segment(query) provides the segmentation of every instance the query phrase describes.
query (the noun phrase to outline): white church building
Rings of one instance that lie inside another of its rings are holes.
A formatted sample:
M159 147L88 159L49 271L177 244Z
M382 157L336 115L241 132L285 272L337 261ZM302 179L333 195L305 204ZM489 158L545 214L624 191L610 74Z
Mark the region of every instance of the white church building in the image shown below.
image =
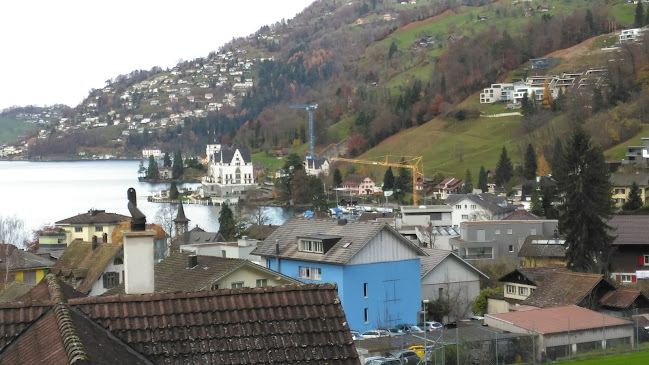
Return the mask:
M222 198L225 203L236 203L245 191L255 187L254 174L250 150L245 148L223 146L219 144L209 144L206 148L208 163L207 175L202 178L202 196L205 198L211 197Z

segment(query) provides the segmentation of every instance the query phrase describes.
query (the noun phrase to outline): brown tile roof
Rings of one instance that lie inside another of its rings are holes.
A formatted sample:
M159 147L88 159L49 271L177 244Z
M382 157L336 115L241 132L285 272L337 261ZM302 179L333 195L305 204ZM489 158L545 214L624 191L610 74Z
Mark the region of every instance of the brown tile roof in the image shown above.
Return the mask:
M549 266L530 268L518 268L508 273L501 277L498 281L501 282L519 282L523 279L529 281L532 285L538 286L544 281L546 277L558 271L568 271L564 266L554 265Z
M264 240L274 232L280 226L276 225L263 225L253 224L246 229L245 233L248 237L253 238L260 240Z
M64 219L54 223L58 225L61 224L84 224L88 225L99 224L117 224L122 221L130 219L130 217L118 214L112 213L106 213L105 210L90 210L86 213L81 214L68 218Z
M24 251L11 244L0 244L0 272L5 272L8 266L9 271L32 269L48 268L55 264L53 261L41 257L30 252ZM1 276L0 281L4 282L4 276Z
M82 280L77 280L78 284L75 289L85 294L90 291L94 282L100 277L107 265L111 263L115 258L123 254L123 248L121 244L115 243L99 243L96 248L92 251L92 243L75 240L70 244L51 270L55 275L65 277L72 277Z
M604 315L594 311L574 305L556 307L517 312L513 312L497 314L489 314L485 315L485 323L492 327L498 328L498 322L506 322L520 328L524 332L531 331L542 334L546 334L561 333L571 331L594 329L605 327L624 325L632 325L632 322L615 317Z
M51 285L52 285L50 276L46 276L45 280L42 280L35 286L21 296L16 299L16 301L23 302L51 301ZM87 295L76 290L71 286L64 282L57 280L60 292L64 299L68 299L84 297Z
M0 304L0 363L41 364L44 358L53 364L72 364L74 359L87 359L89 363L108 364L182 363L201 364L302 363L358 364L359 360L338 295L336 284L314 284L182 293L123 295L70 299L66 305L58 294L58 279L48 274L52 297L50 302Z
M507 216L502 219L503 220L513 220L517 221L534 220L540 220L540 218L524 209L518 209L513 212Z
M649 215L614 215L608 224L615 230L613 234L617 236L613 244L616 245L644 245L649 244L649 237L647 236L646 229L649 225Z
M618 290L611 291L604 295L600 300L600 304L604 305L604 306L617 308L626 309L630 308L635 301L640 297L640 300L646 305L649 301L646 295L639 290L625 289L616 289Z
M334 219L322 219L295 217L288 220L272 234L252 252L253 255L268 256L275 256L276 240L279 244L281 257L305 261L329 263L339 265L344 265L374 237L382 231L386 234L391 234L398 240L409 247L419 255L426 255L420 248L405 238L386 223L350 221L345 224L341 221ZM313 235L324 235L341 237L328 251L323 254L298 251L297 238L311 236Z
M608 290L615 290L614 286L607 282L601 274L588 274L565 271L561 271L550 274L522 304L541 308L548 307L555 307L569 305L578 305L591 294L601 285Z
M210 289L212 284L234 271L243 267L247 267L251 270L262 271L284 279L285 284L302 284L298 280L294 279L261 266L244 259L230 258L225 258L213 256L197 256L198 266L188 268L188 259L191 254L184 252L177 252L172 254L154 266L154 281L156 293L175 292L190 292ZM118 286L104 293L103 296L119 294L125 294L123 283Z
M460 179L449 177L447 178L446 178L434 187L434 189L438 189L439 190L441 189L449 191L453 191L460 187L464 184L464 181Z

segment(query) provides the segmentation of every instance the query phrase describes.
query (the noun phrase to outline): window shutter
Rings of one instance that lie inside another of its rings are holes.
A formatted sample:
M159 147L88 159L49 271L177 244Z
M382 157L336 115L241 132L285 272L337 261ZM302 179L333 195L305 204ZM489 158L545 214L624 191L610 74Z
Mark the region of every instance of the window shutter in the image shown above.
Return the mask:
M620 274L616 274L615 277L617 282L620 282L621 280L621 276Z
M632 283L636 283L637 282L637 278L636 275L631 275Z
M643 266L644 266L644 255L639 255L638 258L638 265Z

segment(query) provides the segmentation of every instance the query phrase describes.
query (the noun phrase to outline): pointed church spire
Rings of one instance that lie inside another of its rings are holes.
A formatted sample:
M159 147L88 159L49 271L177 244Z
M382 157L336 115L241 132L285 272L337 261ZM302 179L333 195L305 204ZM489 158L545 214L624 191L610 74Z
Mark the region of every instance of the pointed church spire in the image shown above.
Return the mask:
M173 220L175 227L175 233L176 237L178 237L182 235L187 232L188 232L188 224L190 220L186 218L184 211L183 205L181 200L179 204L177 215L175 219Z

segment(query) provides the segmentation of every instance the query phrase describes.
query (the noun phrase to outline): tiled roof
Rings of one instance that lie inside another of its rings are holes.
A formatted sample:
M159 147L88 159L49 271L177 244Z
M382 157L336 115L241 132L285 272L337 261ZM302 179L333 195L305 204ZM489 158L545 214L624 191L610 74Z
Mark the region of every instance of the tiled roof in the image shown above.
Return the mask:
M32 287L31 289L23 295L17 298L16 301L23 302L31 302L48 301L52 300L51 295L52 295L51 290L53 275L48 275L45 280L41 280L37 285ZM64 282L57 280L58 289L65 300L75 298L85 297L87 295L76 290L71 286Z
M359 360L337 292L336 284L285 286L184 293L150 294L79 298L61 304L54 284L51 302L0 304L0 363L14 363L37 364L45 361L54 364L71 364L76 360L86 360L90 363L107 364L234 364L271 363L358 364Z
M250 150L246 148L236 147L231 147L225 146L220 149L220 151L216 153L215 161L221 161L222 158L223 163L231 163L234 157L236 150L238 150L242 158L245 163L252 163Z
M348 174L345 178L343 182L344 185L357 185L361 183L367 177L362 175L356 174Z
M609 225L616 230L612 233L617 236L613 244L616 245L644 245L649 244L649 239L646 230L649 225L649 215L616 215L609 221Z
M75 289L85 294L91 290L93 284L101 275L108 264L112 262L115 258L122 254L123 248L121 244L113 243L99 243L94 251L92 248L92 243L75 240L68 247L51 270L55 275L65 277L72 277L82 280L77 280L78 284Z
M382 231L393 235L420 255L426 255L420 248L402 236L386 223L350 221L345 224L341 221L333 219L311 219L295 217L288 220L252 252L253 255L272 256L276 255L276 240L279 245L281 257L303 261L322 262L340 265L344 265L374 237ZM322 234L342 237L335 245L324 254L304 252L298 251L297 238L316 234Z
M247 267L253 270L260 271L264 271L283 278L286 284L301 284L297 280L271 270L244 259L216 257L217 256L196 256L198 265L194 267L188 267L188 263L190 254L185 252L177 252L172 254L154 266L154 281L156 293L175 292L190 292L210 289L212 284L227 275L242 267ZM124 294L124 283L104 293L103 296L107 296L117 294Z
M632 322L615 317L601 314L591 310L573 305L563 306L524 311L485 315L485 321L489 326L498 328L498 322L503 321L515 326L521 328L522 332L532 331L540 334L549 334L592 329L600 329L604 327L624 325L632 325Z
M420 258L421 276L422 278L448 257L455 258L465 265L469 268L475 271L486 278L488 277L470 264L461 258L451 251L444 250L440 249L430 248L421 248L428 256L421 256Z
M644 303L649 303L649 298L639 290L625 289L618 289L605 294L600 300L600 304L605 305L603 306L625 309L629 309L639 296Z
M513 212L507 216L502 219L503 220L517 220L515 221L524 220L540 220L540 218L524 209L518 209Z
M24 251L11 244L0 244L0 272L4 272L8 269L9 271L44 268L48 268L55 264L54 262L27 251ZM0 281L4 281L4 277L1 277Z
M271 224L265 225L253 224L246 229L245 233L248 237L260 240L264 240L270 236L279 226L277 225L269 225Z
M306 159L306 167L310 169L322 169L323 166L325 162L327 162L328 161L324 158L320 157L315 157L312 159Z
M130 219L130 217L118 214L112 213L107 213L103 210L90 210L89 212L81 214L56 222L55 224L85 224L89 225L98 224L117 224L124 220Z
M634 181L641 187L649 185L649 174L645 173L633 173L629 174L611 173L610 179L612 186L619 186L630 187Z
M504 198L490 193L482 193L480 194L452 194L447 197L445 203L451 206L464 199L467 199L482 207L482 208L495 214L501 214L514 211L515 207Z
M532 236L528 236L525 240L518 253L518 257L536 257L559 258L565 258L567 246L564 244L552 243L556 241L552 238L536 235Z
M543 308L546 307L554 307L568 305L578 305L590 294L595 290L598 285L602 285L609 290L616 289L602 277L604 276L597 274L587 274L562 271L550 274L522 304Z
M395 218L395 213L383 213L376 212L372 213L363 213L359 216L358 221L375 221L380 218L391 219Z
M460 179L456 178L448 177L434 187L434 189L454 190L463 185L464 181Z
M0 302L13 302L18 298L29 292L33 287L33 285L17 282L13 281L15 282L11 282L4 287L4 289L0 290Z
M517 282L519 276L525 279L534 285L539 286L546 278L552 274L559 271L568 271L564 266L554 265L549 265L551 266L528 268L518 268L506 274L497 281L502 282Z

